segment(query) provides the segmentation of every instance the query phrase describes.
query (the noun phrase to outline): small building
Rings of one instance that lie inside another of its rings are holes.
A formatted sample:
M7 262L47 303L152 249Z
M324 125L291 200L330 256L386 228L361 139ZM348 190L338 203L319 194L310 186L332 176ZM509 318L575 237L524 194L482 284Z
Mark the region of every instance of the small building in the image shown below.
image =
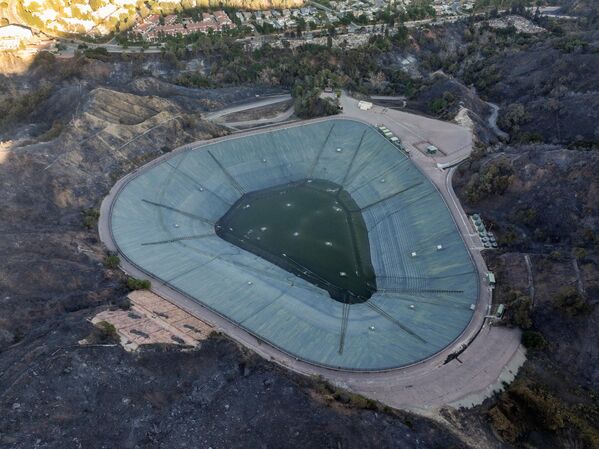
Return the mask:
M505 311L505 305L503 304L499 304L498 306L495 314L496 318L500 319L502 318Z
M487 278L489 285L489 286L494 287L496 284L496 280L494 274L495 273L489 272L487 274Z
M433 155L437 153L438 152L438 148L436 146L432 145L428 145L426 149L426 153L430 155Z
M151 14L153 15L149 15L145 20L147 22L156 25L158 25L160 21L160 15L156 14Z
M176 23L177 19L177 15L173 14L169 14L171 15L167 15L164 19L164 24L167 25L172 25Z

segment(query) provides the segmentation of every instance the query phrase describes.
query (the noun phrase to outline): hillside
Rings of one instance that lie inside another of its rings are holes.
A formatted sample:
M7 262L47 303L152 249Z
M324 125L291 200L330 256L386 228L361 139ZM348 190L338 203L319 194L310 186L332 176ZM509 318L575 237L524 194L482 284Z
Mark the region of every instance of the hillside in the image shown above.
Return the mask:
M53 85L43 96L27 102L29 109L11 120L8 130L1 130L0 175L2 181L0 251L0 403L0 446L13 448L56 447L174 448L196 447L376 448L397 446L422 449L469 447L439 424L410 414L352 406L350 395L332 395L322 383L296 376L244 351L224 337L215 336L190 353L159 346L131 355L118 346L78 346L78 342L93 330L87 319L106 308L126 307L124 280L119 271L108 269L102 263L105 254L93 225L94 211L117 178L160 154L188 142L222 135L224 130L203 119L201 113L270 92L255 86L189 90L152 77L136 77L122 68L123 62L57 61L50 59L38 62L23 76L4 79L3 103L28 95L26 86ZM51 134L45 130L55 121L62 123Z
M231 8L253 10L296 8L303 5L303 0L226 0L222 1L206 0L152 0L148 1L138 0L93 0L89 2L74 0L15 0L21 18L29 25L37 29L52 33L69 33L102 36L118 30L122 31L130 27L137 21L151 14L168 15L195 8L204 9L214 9Z
M168 46L162 55L93 55L93 51L62 59L43 53L24 73L0 77L0 217L0 372L0 447L47 447L216 447L467 448L483 449L532 448L599 448L599 306L599 207L599 138L596 121L599 59L596 17L565 21L526 16L524 30L494 28L490 18L401 30L397 35L372 37L364 47L348 48L307 45L284 49L268 45L250 52L227 36L214 36L191 48ZM404 97L408 108L443 119L470 118L477 138L476 152L455 170L452 183L466 211L479 213L499 239L499 249L485 251L485 260L498 279L494 300L507 305L503 325L523 328L528 360L511 386L472 410L443 409L437 418L448 425L375 406L329 389L314 379L302 379L248 354L223 337L211 338L189 353L158 346L134 355L114 346L82 348L76 343L92 331L88 319L102 309L127 306L122 274L103 265L105 254L94 228L95 210L113 182L125 173L181 144L222 135L226 129L207 120L205 113L271 93L291 92L297 104L315 98L328 85L365 97L375 94ZM575 0L567 12L585 11L597 2ZM6 69L22 65L10 59Z

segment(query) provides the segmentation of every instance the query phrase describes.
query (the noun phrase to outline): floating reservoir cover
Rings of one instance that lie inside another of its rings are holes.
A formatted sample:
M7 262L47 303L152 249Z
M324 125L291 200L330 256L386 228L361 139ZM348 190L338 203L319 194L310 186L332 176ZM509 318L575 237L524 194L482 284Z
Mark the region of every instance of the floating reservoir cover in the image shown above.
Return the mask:
M472 316L471 305L478 301L478 275L449 211L438 191L404 154L372 127L352 120L335 119L227 139L175 153L138 171L119 191L112 205L110 221L112 235L121 255L149 275L290 355L314 364L345 370L375 371L401 367L426 359L446 347L464 331Z

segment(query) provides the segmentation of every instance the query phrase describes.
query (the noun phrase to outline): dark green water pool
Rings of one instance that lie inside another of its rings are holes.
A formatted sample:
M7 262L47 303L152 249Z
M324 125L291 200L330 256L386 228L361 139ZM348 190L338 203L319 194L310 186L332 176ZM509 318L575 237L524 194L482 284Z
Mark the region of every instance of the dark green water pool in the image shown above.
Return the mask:
M357 303L366 301L376 290L375 276L371 262L367 230L360 209L350 195L337 184L321 180L305 180L297 183L288 184L246 194L240 198L216 224L216 232L220 237L289 271L328 291L333 299L346 303Z

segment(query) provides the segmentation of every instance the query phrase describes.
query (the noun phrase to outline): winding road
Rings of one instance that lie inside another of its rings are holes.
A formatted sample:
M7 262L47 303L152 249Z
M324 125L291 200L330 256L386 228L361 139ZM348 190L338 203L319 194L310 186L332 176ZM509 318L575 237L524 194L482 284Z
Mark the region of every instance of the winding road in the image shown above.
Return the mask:
M497 122L499 110L499 106L490 102L486 103L491 107L492 111L488 119L488 126L492 129L496 136L503 140L509 140L509 134L503 131L497 126Z

